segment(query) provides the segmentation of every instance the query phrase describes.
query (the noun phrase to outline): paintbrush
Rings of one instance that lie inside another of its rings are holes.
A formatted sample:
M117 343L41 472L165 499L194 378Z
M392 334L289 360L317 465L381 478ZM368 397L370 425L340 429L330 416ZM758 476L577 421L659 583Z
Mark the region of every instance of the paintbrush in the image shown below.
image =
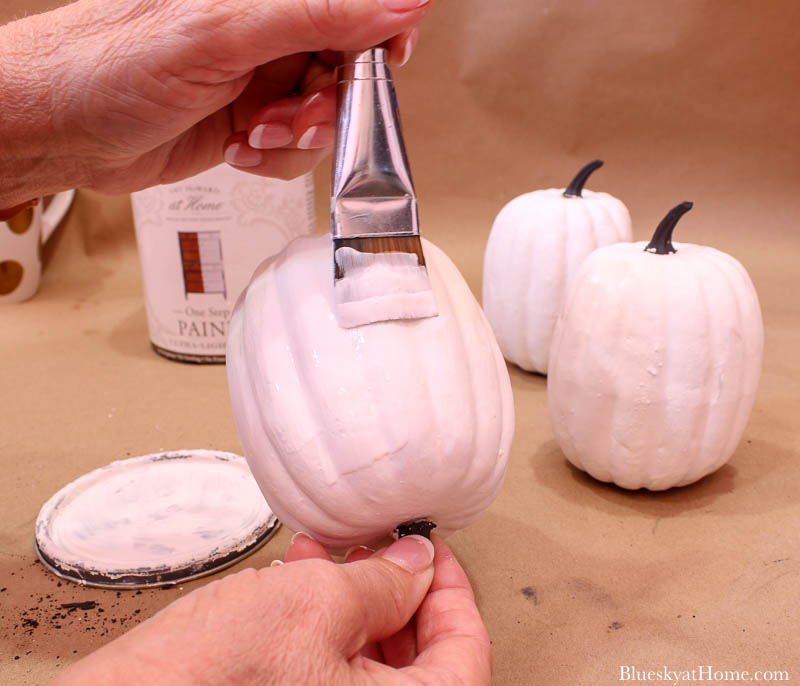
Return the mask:
M351 328L385 320L414 319L437 316L437 309L426 267L419 231L417 201L403 141L393 81L386 60L386 49L377 47L366 51L344 54L338 68L337 97L337 123L331 197L331 228L333 243L335 313L340 327Z

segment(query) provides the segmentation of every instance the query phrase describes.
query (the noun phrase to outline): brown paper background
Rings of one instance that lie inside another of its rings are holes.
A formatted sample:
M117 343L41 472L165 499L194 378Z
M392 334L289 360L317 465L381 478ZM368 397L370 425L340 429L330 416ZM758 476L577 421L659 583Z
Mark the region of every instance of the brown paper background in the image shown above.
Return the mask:
M425 22L416 54L396 78L408 149L420 198L423 233L449 253L479 296L483 251L492 220L503 204L522 191L565 185L582 164L598 156L607 162L588 185L618 195L631 209L636 240L646 239L667 208L688 198L696 208L680 222L677 240L713 245L736 256L747 268L759 292L766 330L763 376L748 429L729 464L695 485L659 494L630 493L594 481L568 466L552 438L546 411L546 379L511 368L518 427L504 490L478 523L450 539L474 585L494 646L495 684L618 684L621 665L688 670L704 664L720 670L786 670L793 681L800 679L800 536L798 532L800 319L796 262L800 257L797 219L800 57L800 4L792 1L677 0L666 4L630 0L561 2L442 0ZM42 684L58 670L200 583L134 595L59 585L35 563L32 540L37 510L52 493L74 478L114 459L166 449L202 447L241 452L228 404L224 368L187 366L162 359L149 349L139 270L127 198L81 191L67 221L47 246L47 264L40 293L25 305L2 307L0 466L0 684ZM48 619L34 629L20 625L30 608L90 599L104 607L56 630ZM285 530L245 564L263 565L282 554L291 534ZM0 21L59 2L3 0ZM317 171L319 229L326 225L328 168Z

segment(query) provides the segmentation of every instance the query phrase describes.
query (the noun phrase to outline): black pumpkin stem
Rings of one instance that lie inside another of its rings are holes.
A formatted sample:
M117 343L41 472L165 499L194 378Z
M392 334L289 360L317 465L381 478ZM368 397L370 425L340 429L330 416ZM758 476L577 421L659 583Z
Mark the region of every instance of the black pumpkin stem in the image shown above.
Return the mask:
M645 251L651 252L655 254L664 255L677 252L672 243L672 234L677 223L680 218L693 207L693 203L689 201L685 201L671 209L661 221L655 231L652 239L649 244L645 247Z
M594 160L583 167L578 173L566 189L563 194L564 197L582 197L582 191L585 184L591 174L597 169L603 165L603 161L598 159L599 160Z
M397 526L393 532L396 539L411 535L420 535L430 539L430 533L437 525L433 522L429 520L413 520L415 521L406 522Z

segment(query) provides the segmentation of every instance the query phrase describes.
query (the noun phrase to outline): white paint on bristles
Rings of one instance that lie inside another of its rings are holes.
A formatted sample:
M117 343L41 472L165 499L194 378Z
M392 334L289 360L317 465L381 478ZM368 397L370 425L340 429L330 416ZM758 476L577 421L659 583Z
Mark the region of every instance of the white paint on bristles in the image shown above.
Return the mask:
M438 314L435 300L426 268L418 264L417 255L400 252L378 253L363 253L348 246L335 250L334 258L344 277L336 281L334 289L335 311L337 321L342 328L352 328L380 321L434 317Z

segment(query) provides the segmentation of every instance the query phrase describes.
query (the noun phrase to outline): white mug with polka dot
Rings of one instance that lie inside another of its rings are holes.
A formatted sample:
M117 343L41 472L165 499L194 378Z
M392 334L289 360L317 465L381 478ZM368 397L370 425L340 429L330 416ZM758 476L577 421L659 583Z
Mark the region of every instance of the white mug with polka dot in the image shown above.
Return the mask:
M28 207L9 219L0 222L0 304L21 302L30 298L37 292L41 279L41 254L43 245L51 235L65 215L73 200L75 191L71 190L54 195L47 207L43 210L41 202L33 207Z

